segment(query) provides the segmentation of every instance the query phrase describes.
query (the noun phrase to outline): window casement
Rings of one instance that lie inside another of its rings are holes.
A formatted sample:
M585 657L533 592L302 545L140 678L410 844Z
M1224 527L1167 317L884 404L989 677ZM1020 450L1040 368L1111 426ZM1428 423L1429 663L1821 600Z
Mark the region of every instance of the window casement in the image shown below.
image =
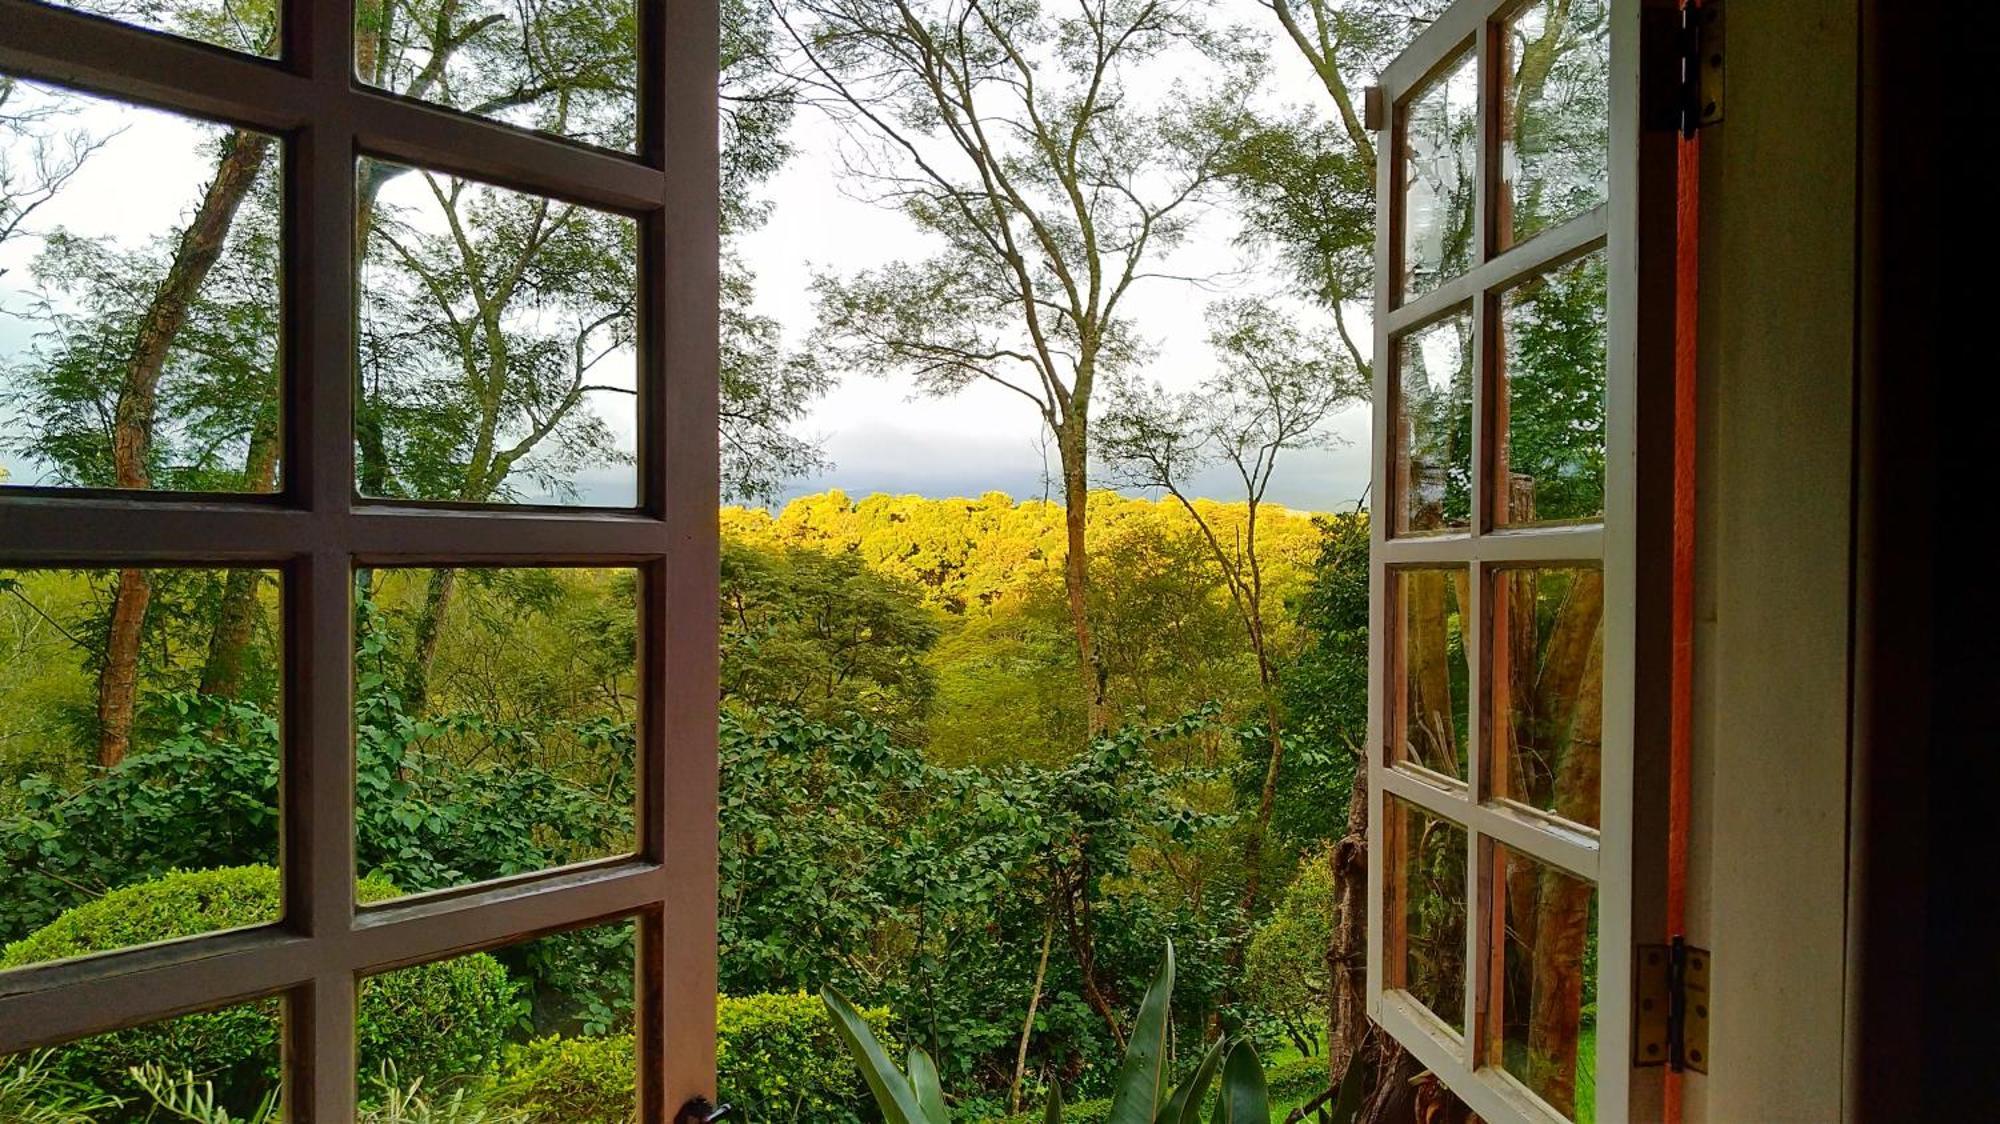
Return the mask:
M636 932L633 997L639 1119L666 1120L684 1100L712 1091L714 1055L717 480L717 7L709 0L636 0L628 138L501 113L482 116L379 88L357 78L357 21L380 7L361 0L281 0L265 58L30 0L0 0L0 75L257 133L276 147L278 439L283 462L267 492L8 485L0 490L0 569L259 570L276 575L280 627L279 842L282 912L270 924L0 971L0 1056L246 1002L275 1000L282 1017L284 1105L288 1119L343 1124L355 1118L357 992L379 974L585 927L631 926ZM621 572L636 585L636 720L631 831L598 860L362 905L356 859L356 576L364 571L439 568L586 567ZM424 170L476 192L551 200L630 228L629 379L620 392L630 414L632 472L611 507L500 503L501 494L404 491L390 500L357 474L357 406L367 275L356 240L369 168L385 163Z
M1371 552L1368 1001L1372 1017L1486 1121L1622 1120L1646 1114L1630 1061L1631 950L1639 904L1633 837L1639 598L1639 492L1638 206L1642 155L1638 122L1640 0L1458 0L1383 72L1372 106L1379 144Z

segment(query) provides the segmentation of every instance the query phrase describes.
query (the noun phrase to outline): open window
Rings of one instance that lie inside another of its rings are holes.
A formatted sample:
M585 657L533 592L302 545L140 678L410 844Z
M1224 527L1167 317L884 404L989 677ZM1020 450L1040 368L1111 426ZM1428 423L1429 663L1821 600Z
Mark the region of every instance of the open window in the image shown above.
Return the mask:
M1638 581L1638 54L1641 4L1633 0L1459 0L1382 74L1378 198L1371 614L1369 1001L1373 1018L1487 1121L1624 1120L1634 1112L1630 1033Z
M14 592L39 575L110 593L113 614L192 582L238 583L265 607L264 648L277 719L268 729L269 767L216 799L272 802L269 846L232 858L276 874L260 905L193 929L139 932L0 962L0 1055L152 1033L171 1069L177 1021L206 1016L271 1047L245 1063L279 1078L288 1120L353 1121L379 998L442 971L435 987L472 987L493 957L532 957L540 940L608 957L635 1044L637 1118L661 1121L713 1081L717 297L716 8L706 1L428 6L434 27L402 3L350 0L137 6L0 0L0 79L21 105L73 108L99 133L147 143L114 207L166 206L153 230L175 226L214 282L180 304L184 323L129 398L135 411L164 395L175 407L145 446L101 457L103 469L13 478L0 487L0 576ZM369 600L386 589L412 606L456 581L597 597L603 627L627 639L625 663L602 671L630 721L573 754L601 768L608 810L589 838L564 839L506 870L440 870L406 880L374 878L356 853L373 828L450 831L411 801L413 780L369 746L371 691ZM461 377L455 357L532 342L542 382L494 389L491 432L451 417L425 422L424 379ZM242 417L203 414L200 380L229 374L265 388ZM547 75L581 65L567 34L602 56L577 97L540 98ZM219 374L190 339L230 331L259 362ZM27 144L59 174L67 136L53 109ZM521 284L535 293L510 311L494 303L491 286ZM585 480L574 450L599 447L610 470ZM388 411L409 423L387 444L375 424ZM457 291L434 264L457 253ZM472 250L486 234L513 264ZM252 239L259 253L232 257L230 239Z

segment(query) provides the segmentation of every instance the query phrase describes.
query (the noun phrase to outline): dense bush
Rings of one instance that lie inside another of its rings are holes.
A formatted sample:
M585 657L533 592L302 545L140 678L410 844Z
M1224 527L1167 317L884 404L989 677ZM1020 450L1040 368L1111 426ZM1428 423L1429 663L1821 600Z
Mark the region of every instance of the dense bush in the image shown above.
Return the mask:
M602 1037L541 1038L510 1051L503 1076L490 1102L525 1116L527 1124L629 1124L636 1111L636 1057L633 1037L627 1033Z
M723 1099L738 1106L752 1121L811 1121L839 1124L873 1118L866 1108L870 1095L837 1035L822 1003L815 997L794 993L719 998L717 1011L718 1087ZM879 1007L861 1012L878 1034L884 1034L889 1020L889 1010Z
M357 1037L364 1073L391 1064L402 1079L420 1079L432 1087L451 1078L481 1071L497 1061L504 1035L521 1017L515 989L497 961L482 953L404 969L365 981L360 992ZM277 916L282 892L276 869L252 866L173 874L119 890L66 912L40 931L0 951L0 969L268 921ZM138 1092L124 1076L129 1067L158 1062L185 1069L214 1084L219 1100L238 1112L247 1111L278 1082L279 1023L277 1000L262 1000L98 1036L58 1049L50 1057L52 1075L126 1096ZM397 887L378 879L362 879L357 888L361 901L377 901L398 895Z
M719 997L717 1007L717 1076L719 1096L753 1122L800 1121L836 1124L874 1119L867 1109L869 1094L819 1001L802 994L762 994L743 997ZM526 1115L528 1124L628 1124L634 1112L635 1050L629 1033L595 1038L541 1038L511 1051L491 1104ZM880 1034L890 1020L887 1008L872 1008L863 1014Z

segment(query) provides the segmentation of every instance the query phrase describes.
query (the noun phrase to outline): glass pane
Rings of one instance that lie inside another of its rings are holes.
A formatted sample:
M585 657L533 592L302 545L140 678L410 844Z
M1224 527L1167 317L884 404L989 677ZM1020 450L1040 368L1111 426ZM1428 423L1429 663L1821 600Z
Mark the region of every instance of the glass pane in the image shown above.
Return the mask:
M0 969L279 921L278 836L281 620L277 574L251 569L0 570L0 949Z
M1471 265L1477 168L1477 66L1470 52L1403 106L1403 189L1402 292L1407 298L1425 293L1465 271Z
M636 1049L632 1030L637 924L627 920L363 978L358 988L357 1037L360 1105L370 1120L630 1121L636 1110Z
M1464 829L1394 796L1384 798L1390 846L1388 868L1390 879L1388 917L1396 930L1388 959L1389 987L1407 991L1455 1030L1463 1033L1466 920L1466 834Z
M1603 586L1601 570L1579 568L1506 569L1496 573L1490 611L1492 624L1491 683L1493 710L1493 793L1591 828L1598 825L1602 712Z
M1501 249L1583 213L1606 200L1609 160L1609 25L1607 0L1534 0L1507 21L1501 39L1505 87L1498 231Z
M634 151L636 131L637 43L635 0L356 0L356 72L364 82L391 91L507 123L613 149Z
M634 847L637 573L628 569L378 569L357 574L357 870L394 894L428 891L629 853Z
M1468 570L1461 567L1451 569L1390 571L1393 611L1397 617L1395 674L1404 686L1396 692L1390 743L1392 760L1406 761L1445 775L1467 780L1467 760L1462 750L1469 736L1468 703L1469 680L1463 616L1469 588Z
M1462 312L1398 339L1396 348L1398 394L1395 474L1397 531L1402 533L1462 529L1469 525L1472 478L1473 379L1472 322L1470 312Z
M0 76L0 484L234 492L273 492L280 478L278 228L281 147L276 138Z
M281 49L278 34L281 0L50 0L57 5L255 55L276 57Z
M1596 1033L1597 902L1593 884L1498 845L1494 849L1499 896L1505 903L1505 936L1497 1033L1490 1037L1498 1054L1488 1060L1503 1067L1558 1111L1581 1123L1594 1120L1594 1076Z
M629 507L636 503L637 361L635 346L636 228L629 218L412 168L364 158L359 165L361 219L368 246L362 263L356 453L359 491L373 497L470 502L514 502Z
M1509 289L1501 298L1499 326L1502 341L1495 428L1504 438L1496 452L1494 509L1500 523L1515 525L1601 518L1603 512L1605 453L1605 384L1607 347L1606 268L1601 250Z
M281 1001L275 998L182 1016L82 1039L58 1047L20 1052L0 1059L0 1120L30 1124L144 1124L171 1120L220 1121L279 1120L276 1104L281 1091Z

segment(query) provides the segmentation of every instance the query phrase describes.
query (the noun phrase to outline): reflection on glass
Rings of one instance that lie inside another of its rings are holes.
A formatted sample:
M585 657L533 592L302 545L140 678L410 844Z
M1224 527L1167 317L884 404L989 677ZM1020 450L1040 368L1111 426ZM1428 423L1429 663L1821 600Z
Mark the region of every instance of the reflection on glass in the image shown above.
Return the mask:
M227 492L271 492L279 481L279 162L277 138L0 76L0 484Z
M1462 312L1402 337L1396 342L1397 418L1395 477L1397 532L1407 533L1463 528L1469 524L1472 480L1472 401L1474 377L1471 313Z
M1468 736L1468 669L1463 620L1470 577L1464 568L1390 571L1392 604L1397 615L1396 673L1404 687L1396 693L1391 736L1392 759L1410 762L1447 776L1467 779L1467 760L1462 750Z
M1496 452L1493 507L1502 523L1514 525L1602 518L1605 459L1605 387L1607 348L1606 266L1601 250L1515 286L1502 295L1499 320L1502 363L1496 399L1496 429L1504 438Z
M407 1109L400 1117L385 1111L398 1100L426 1102L431 1110L471 1106L483 1112L479 1120L626 1121L636 1112L636 1050L632 1029L637 925L622 921L367 977L360 982L356 1040L361 1062L359 1104L369 1119L430 1120Z
M359 491L367 496L467 502L523 502L628 507L636 502L637 357L635 347L636 229L627 217L366 158L359 164L360 219L368 241L362 265L356 452Z
M1406 103L1402 112L1402 158L1403 224L1401 292L1407 297L1419 295L1464 272L1471 263L1477 167L1477 66L1470 52Z
M1593 884L1498 845L1494 849L1498 892L1505 902L1505 937L1497 1033L1491 1036L1494 1064L1499 1064L1550 1105L1579 1124L1594 1120L1595 1101L1597 906Z
M278 574L252 569L0 570L0 951L0 969L278 921L279 655L281 651Z
M635 0L467 0L442 4L435 0L356 0L356 72L363 82L394 92L507 123L627 152L634 149L637 96L637 37Z
M15 1124L144 1124L170 1120L217 1121L279 1120L281 1001L271 999L187 1015L78 1040L56 1047L0 1056L0 1118Z
M1605 201L1609 166L1609 25L1607 0L1534 0L1508 20L1501 35L1502 69L1506 76L1502 131L1500 214L1497 229L1501 250L1583 213Z
M1496 795L1589 827L1598 826L1602 715L1603 583L1601 570L1582 568L1520 568L1497 572L1488 615L1492 625L1493 765L1492 786Z
M404 893L434 890L629 853L633 848L637 574L630 569L377 569L357 573L356 734L356 868Z
M274 57L279 53L278 29L281 0L50 0L56 4L128 24L164 32L255 55Z
M1391 987L1407 991L1451 1027L1463 1033L1464 1013L1467 836L1463 829L1392 795L1384 798L1390 841L1388 869L1391 880L1388 910L1397 947L1388 959Z

